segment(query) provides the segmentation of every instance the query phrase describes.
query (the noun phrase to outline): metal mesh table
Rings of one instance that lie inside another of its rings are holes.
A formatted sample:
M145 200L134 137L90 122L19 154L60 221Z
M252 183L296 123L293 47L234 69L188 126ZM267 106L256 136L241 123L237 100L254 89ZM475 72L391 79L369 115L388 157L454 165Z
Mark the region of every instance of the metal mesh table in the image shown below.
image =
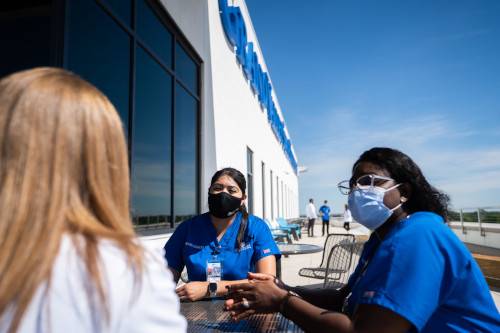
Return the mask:
M291 244L280 243L279 242L278 247L282 255L308 254L312 253L321 252L324 248L321 246L309 244L297 244L299 243Z
M282 255L286 257L290 255L307 254L321 252L323 249L323 247L317 245L307 244L293 244L277 243L278 247ZM281 278L281 257L276 263L277 274L278 278Z
M299 327L289 320L278 313L272 314L263 314L253 315L247 319L236 322L230 319L229 313L223 310L224 299L215 299L213 300L203 300L195 302L185 302L181 303L181 313L186 317L188 324L188 332L291 332L303 332Z

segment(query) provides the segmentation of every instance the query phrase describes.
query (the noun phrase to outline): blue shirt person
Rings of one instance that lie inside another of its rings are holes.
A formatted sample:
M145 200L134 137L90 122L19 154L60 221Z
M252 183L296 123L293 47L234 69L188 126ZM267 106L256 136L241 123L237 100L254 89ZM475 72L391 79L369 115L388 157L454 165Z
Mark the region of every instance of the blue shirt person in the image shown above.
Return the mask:
M289 287L271 277L266 280L262 277L252 283L235 285L226 302L226 307L237 320L254 313L268 312L277 309L306 331L357 332L437 332L500 332L500 315L496 308L486 281L478 266L465 246L444 222L448 215L449 197L429 184L418 165L407 155L394 149L376 147L364 152L354 164L351 178L338 184L339 190L348 197L348 205L354 220L372 231L369 241L365 245L359 262L347 285L339 289L328 288L317 290Z
M411 323L415 331L422 332L500 332L500 316L493 301L485 280L476 262L466 247L438 215L428 212L418 212L395 224L381 243L374 233L365 246L358 267L350 279L348 285L353 292L347 301L346 313L353 314L361 303L381 306L394 312L403 317Z
M330 217L331 208L327 205L327 200L325 200L323 205L320 207L319 211L321 214L322 220L325 221L329 221Z
M330 213L331 209L330 208L327 204L327 200L325 200L323 205L320 207L319 211L321 215L322 219L322 236L326 235L325 234L325 228L326 230L326 234L330 233L329 232L329 225Z
M177 282L181 272L186 266L189 282L177 288L177 293L182 300L197 300L207 296L223 296L227 291L226 286L245 280L249 271L276 275L276 258L280 258L280 253L269 229L263 220L247 213L244 205L246 184L244 176L237 170L229 167L216 172L212 178L208 199L209 207L209 212L195 217L180 224L165 245L165 258Z

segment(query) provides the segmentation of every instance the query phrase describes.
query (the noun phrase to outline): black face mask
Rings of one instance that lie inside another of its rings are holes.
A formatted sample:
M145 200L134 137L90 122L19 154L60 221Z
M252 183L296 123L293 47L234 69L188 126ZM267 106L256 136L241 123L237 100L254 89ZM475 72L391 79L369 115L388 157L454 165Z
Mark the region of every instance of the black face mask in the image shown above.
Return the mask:
M221 193L213 194L209 193L208 199L209 211L212 215L218 218L225 218L230 217L235 214L238 210L241 204L242 199L233 196L225 192L219 192Z

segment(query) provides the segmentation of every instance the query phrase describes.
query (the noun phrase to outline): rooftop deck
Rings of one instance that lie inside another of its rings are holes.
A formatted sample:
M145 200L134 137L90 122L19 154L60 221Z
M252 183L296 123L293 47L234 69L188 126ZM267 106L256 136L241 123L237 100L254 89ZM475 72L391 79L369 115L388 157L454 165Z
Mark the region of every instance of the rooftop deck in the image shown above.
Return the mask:
M282 270L282 280L286 283L292 286L302 285L300 286L323 287L323 280L309 278L303 277L298 275L299 270L304 267L315 267L321 262L322 252L309 254L293 255L287 257L283 257L281 262ZM315 237L308 237L304 229L302 235L302 239L293 243L298 243L311 244L323 246L326 236L321 236L321 221L316 221L314 232ZM145 236L141 237L147 247L157 250L162 249L170 234L159 234L157 235ZM500 261L500 250L482 246L478 246L466 244L473 253L482 256L488 256ZM354 234L357 238L362 237L368 237L370 231L358 223L351 223L351 229L348 233ZM347 233L342 226L344 224L338 219L332 219L330 223L330 233ZM491 293L500 312L500 288L492 287ZM500 278L500 270L498 275Z

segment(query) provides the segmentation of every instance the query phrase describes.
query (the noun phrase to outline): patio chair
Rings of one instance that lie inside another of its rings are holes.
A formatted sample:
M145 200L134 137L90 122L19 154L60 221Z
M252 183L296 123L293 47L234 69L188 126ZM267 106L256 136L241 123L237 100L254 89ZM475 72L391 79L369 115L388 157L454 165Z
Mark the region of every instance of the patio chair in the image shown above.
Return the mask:
M341 242L346 243L353 243L355 240L355 236L352 234L329 234L326 239L324 244L324 248L321 262L318 267L312 267L300 268L298 275L305 277L319 279L325 279L327 268L328 261L328 257L333 247Z
M283 226L278 223L276 219L271 219L273 220L268 220L269 223L274 230L279 230L288 233L289 237L292 236L294 240L298 240L299 239L297 233L294 229L293 227L287 226Z
M328 257L325 278L323 288L330 288L339 289L346 285L350 276L355 269L357 265L365 243L365 241L350 242L352 243L344 242L340 242L332 248Z
M288 220L288 222L294 224L298 224L301 228L301 229L306 227L307 225L307 218L295 218Z
M264 219L264 220L266 224L269 228L272 234L275 241L285 241L289 244L292 244L291 231L290 229L283 229L278 226L272 224L268 219Z
M285 228L292 228L292 231L295 231L296 235L297 233L298 238L301 238L301 225L297 224L290 224L283 218L277 218L276 220L280 226L280 227ZM298 240L297 238L296 240Z
M293 237L294 240L299 240L298 234L295 227L294 226L282 225L278 223L277 219L271 219L273 220L269 220L269 222L272 227L272 228L286 232Z

